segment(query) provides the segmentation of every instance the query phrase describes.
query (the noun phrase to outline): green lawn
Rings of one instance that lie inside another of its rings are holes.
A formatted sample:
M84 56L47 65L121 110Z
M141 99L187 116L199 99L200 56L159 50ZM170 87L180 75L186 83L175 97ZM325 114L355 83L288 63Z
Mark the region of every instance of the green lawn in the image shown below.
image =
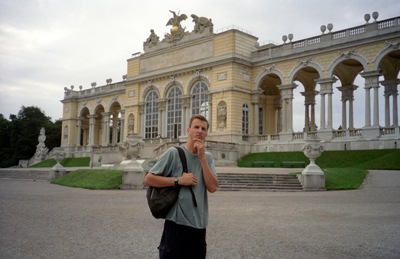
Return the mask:
M400 170L400 150L389 149L387 150L368 150L346 151L325 151L316 161L317 165L324 171L327 190L341 190L356 189L360 187L369 169ZM68 186L92 189L119 189L122 183L122 176L123 172L119 170L95 169L89 169L90 158L67 158L62 160L61 164L66 167L88 167L88 169L74 171L62 177L60 177L52 181L54 183ZM282 161L305 161L307 166L309 161L302 152L270 152L268 153L253 153L245 156L236 164L240 167L252 167L252 162L261 160L270 161L275 161L275 167L279 167ZM51 167L55 165L54 159L49 159L35 165L33 167Z
M76 170L65 175L52 180L52 183L73 187L76 187L90 189L119 189L122 183L123 170L93 169L79 169L81 170Z
M65 158L59 163L65 167L88 167L90 162L90 157L84 157L80 158ZM57 164L55 159L48 159L43 161L42 161L31 166L29 167L34 168L39 168L52 167Z
M316 163L324 172L325 178L325 182L327 190L339 190L358 189L361 185L368 172L367 170L375 169L390 170L400 170L400 150L390 149L385 150L368 150L346 151L324 151L319 158L316 159ZM282 161L305 161L306 165L310 162L302 152L271 152L267 153L254 153L246 155L238 162L238 166L243 167L251 167L253 161L275 161L275 167L279 167Z

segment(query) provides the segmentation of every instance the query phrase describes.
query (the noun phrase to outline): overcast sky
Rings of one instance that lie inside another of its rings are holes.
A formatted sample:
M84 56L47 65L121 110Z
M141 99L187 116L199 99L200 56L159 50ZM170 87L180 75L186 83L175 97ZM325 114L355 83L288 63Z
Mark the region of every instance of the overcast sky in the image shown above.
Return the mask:
M22 106L37 106L54 120L61 119L64 88L74 85L77 90L80 84L85 89L90 88L91 82L97 82L97 86L105 84L107 78L112 78L114 82L122 80L122 75L126 74L127 59L135 52L143 52L143 43L149 35L152 28L162 40L164 33L169 32L170 27L165 24L172 16L169 10L187 14L194 14L212 19L215 31L234 25L258 37L260 43L271 41L277 44L282 44L282 35L294 34L294 41L322 34L319 26L332 23L335 31L364 24L364 14L379 11L379 20L400 16L400 0L281 0L277 1L255 0L209 0L205 1L159 0L148 1L118 0L0 0L0 112L8 119L10 114L17 114ZM181 23L191 31L193 25L190 18Z

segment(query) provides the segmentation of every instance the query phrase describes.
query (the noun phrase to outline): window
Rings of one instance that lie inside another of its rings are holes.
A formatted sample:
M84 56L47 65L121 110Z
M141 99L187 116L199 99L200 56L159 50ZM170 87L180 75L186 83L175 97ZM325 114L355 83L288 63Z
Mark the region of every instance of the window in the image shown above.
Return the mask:
M182 106L181 101L182 91L176 86L174 86L168 91L167 96L167 100L168 98L167 105L167 137L171 137L178 138L181 134L182 111Z
M191 103L192 111L192 115L196 114L200 114L204 116L208 121L209 117L209 112L208 91L208 87L204 82L200 81L196 82L192 89L192 93L191 91L192 96Z
M145 138L154 138L158 136L158 101L157 103L158 98L158 94L153 90L152 90L146 95L145 102Z
M248 135L249 127L249 109L247 104L243 104L242 109L242 134L244 135Z

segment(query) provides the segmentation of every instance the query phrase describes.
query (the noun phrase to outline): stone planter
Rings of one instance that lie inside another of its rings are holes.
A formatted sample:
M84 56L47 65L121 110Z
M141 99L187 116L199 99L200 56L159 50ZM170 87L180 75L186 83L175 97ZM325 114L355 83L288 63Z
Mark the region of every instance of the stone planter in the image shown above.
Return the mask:
M319 166L314 162L321 154L324 150L324 146L321 144L319 139L308 139L305 144L302 150L306 157L310 159L310 164L302 171L301 180L304 190L326 190L325 185L325 177L323 172Z

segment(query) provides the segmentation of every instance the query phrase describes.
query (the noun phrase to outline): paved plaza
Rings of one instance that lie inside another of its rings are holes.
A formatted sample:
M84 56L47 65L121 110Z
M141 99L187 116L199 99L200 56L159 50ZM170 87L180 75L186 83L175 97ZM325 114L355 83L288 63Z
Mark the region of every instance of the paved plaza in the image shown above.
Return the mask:
M208 258L400 258L400 171L371 171L361 189L348 191L301 192L256 192L240 191L234 192L220 191L209 195L210 203L210 220L207 232ZM89 190L65 187L52 184L46 181L0 179L0 258L158 258L157 246L161 235L163 221L152 218L147 206L144 190Z

